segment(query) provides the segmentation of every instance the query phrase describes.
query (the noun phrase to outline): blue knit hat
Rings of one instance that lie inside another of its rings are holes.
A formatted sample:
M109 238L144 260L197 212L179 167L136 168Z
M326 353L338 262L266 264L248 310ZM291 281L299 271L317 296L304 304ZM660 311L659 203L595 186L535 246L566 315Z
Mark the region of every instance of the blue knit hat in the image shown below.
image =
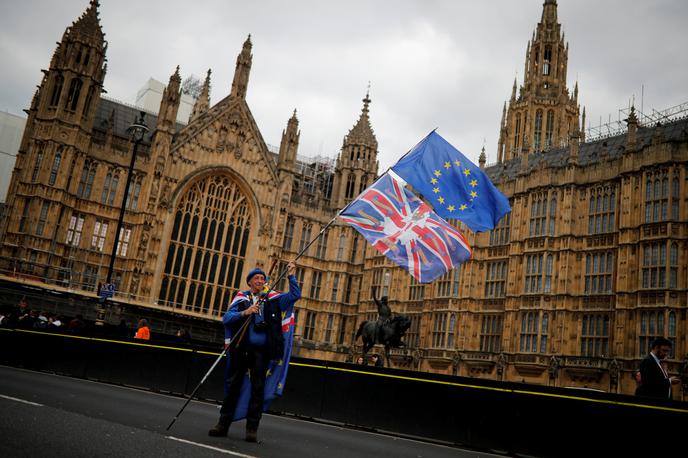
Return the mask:
M249 272L246 278L246 282L249 283L253 276L260 274L264 276L264 278L267 278L267 276L263 270L258 267L255 268Z

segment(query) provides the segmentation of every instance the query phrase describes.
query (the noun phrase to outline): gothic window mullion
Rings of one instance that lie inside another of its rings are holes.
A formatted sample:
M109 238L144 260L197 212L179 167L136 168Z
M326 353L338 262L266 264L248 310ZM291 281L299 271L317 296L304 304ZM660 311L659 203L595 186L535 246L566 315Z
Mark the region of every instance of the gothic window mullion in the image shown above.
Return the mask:
M207 177L191 187L183 197L176 211L175 224L171 235L169 252L163 279L160 295L161 299L170 302L177 308L205 314L221 315L224 304L223 299L240 285L249 233L250 223L247 201L235 184L219 177Z

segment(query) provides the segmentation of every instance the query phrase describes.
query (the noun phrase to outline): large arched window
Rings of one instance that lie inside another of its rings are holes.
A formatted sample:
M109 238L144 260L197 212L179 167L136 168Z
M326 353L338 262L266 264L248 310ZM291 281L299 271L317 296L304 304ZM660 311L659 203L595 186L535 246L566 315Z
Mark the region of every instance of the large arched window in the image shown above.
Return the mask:
M237 290L242 287L242 276L250 234L251 218L247 198L228 176L208 176L195 183L181 199L176 209L163 275L159 297L161 302L174 308L206 314L220 315L228 306Z

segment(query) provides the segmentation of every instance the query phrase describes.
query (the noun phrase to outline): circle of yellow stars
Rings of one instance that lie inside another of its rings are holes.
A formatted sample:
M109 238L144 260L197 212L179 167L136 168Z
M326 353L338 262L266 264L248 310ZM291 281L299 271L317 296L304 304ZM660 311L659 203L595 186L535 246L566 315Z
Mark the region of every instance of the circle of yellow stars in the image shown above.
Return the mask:
M436 169L433 173L434 176L429 180L433 186L434 184L433 193L438 195L436 200L439 204L444 206L447 200L440 194L439 179L442 175L442 170ZM475 179L471 179L468 183L472 189L469 194L471 197L468 202L471 202L478 196L477 189L478 181ZM457 160L453 161L454 162L446 161L443 165L444 169L448 170L454 167L461 169L461 161ZM470 169L464 167L461 172L467 179L470 177L471 173ZM454 212L457 208L456 206L451 204L446 206L447 212ZM458 211L465 211L468 207L467 203L463 203L458 206Z

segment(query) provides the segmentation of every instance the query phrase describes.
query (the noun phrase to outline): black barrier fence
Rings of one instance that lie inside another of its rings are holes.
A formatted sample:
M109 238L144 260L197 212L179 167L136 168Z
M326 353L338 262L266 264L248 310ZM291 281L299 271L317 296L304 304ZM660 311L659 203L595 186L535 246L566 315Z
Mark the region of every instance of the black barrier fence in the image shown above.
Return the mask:
M522 456L638 456L646 450L655 455L683 450L683 436L688 426L688 403L673 401L659 401L614 394L414 372L341 363L294 358L291 363L283 397L272 403L272 412L405 436L409 436L471 448ZM0 363L15 366L181 395L191 392L220 353L207 348L114 340L0 328ZM218 367L197 394L198 398L217 401L222 398L222 367Z
M108 338L112 337L119 338L124 334L119 326L120 321L124 321L128 335L133 336L139 319L147 318L152 336L159 340L175 341L177 331L183 329L189 332L195 343L218 344L224 341L224 330L220 319L181 314L172 309L156 309L118 300L100 301L97 297L85 295L82 291L75 291L64 289L49 289L43 286L17 283L0 277L0 314L7 316L16 312L16 308L21 300L26 301L29 309L37 312L41 311L61 317L65 328L71 318L81 315L87 327L84 331L90 335ZM103 314L103 321L99 321L99 309Z

